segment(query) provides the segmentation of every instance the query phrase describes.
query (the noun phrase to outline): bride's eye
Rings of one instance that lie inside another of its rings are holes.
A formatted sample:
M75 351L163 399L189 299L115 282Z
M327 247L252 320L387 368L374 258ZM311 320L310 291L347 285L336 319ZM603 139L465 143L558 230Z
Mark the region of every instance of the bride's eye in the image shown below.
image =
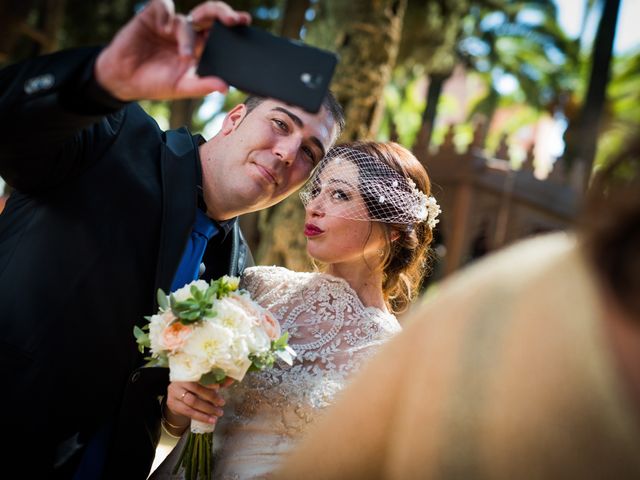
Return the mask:
M342 190L334 190L332 194L332 198L336 200L344 201L348 201L350 199L349 194Z
M311 198L315 198L320 194L321 190L320 186L318 185L314 185L313 187L309 189L309 194Z

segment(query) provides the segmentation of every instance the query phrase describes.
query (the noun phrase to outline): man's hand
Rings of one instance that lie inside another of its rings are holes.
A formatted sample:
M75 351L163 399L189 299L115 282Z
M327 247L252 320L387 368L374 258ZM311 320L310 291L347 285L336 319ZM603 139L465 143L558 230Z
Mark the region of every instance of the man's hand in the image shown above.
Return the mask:
M209 1L196 6L188 16L176 14L172 0L151 0L144 9L119 31L111 42L98 56L95 66L96 81L114 97L124 101L147 99L161 99L165 100L203 96L215 91L226 91L228 85L219 77L198 77L195 71L209 30L216 19L229 26L251 23L251 18L248 13L235 11L225 3Z

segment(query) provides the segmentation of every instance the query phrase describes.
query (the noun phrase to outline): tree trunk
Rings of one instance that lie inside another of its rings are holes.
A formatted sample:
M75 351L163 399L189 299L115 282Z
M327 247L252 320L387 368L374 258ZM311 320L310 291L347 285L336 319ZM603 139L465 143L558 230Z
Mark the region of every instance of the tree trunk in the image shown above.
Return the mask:
M414 152L419 158L423 159L427 158L428 153L428 149L434 128L437 111L437 107L443 88L445 81L449 78L450 74L433 74L429 75L429 80L426 97L426 104L422 116L422 124L413 148Z
M202 99L196 98L187 98L189 99L175 100L170 103L170 113L169 124L171 129L175 129L184 126L191 129L192 123L192 119L195 109L202 103Z
M611 60L620 0L605 0L602 13L594 43L590 78L587 93L577 121L567 129L565 136L566 144L566 151L565 156L567 163L573 167L578 163L582 164L584 174L583 185L586 189L591 172L597 145L600 119L605 102L607 85L609 81Z
M3 32L0 36L0 63L8 61L13 57L13 53L14 47L22 33L23 26L32 7L35 2L32 0L12 0L0 3L0 32Z
M339 55L340 59L332 85L332 89L345 110L346 128L341 138L342 141L374 138L377 133L382 116L383 103L382 99L383 89L390 79L397 56L406 4L406 0L355 0L347 2L340 0L327 0L318 4L319 11L316 20L310 24L307 39L309 43L334 51Z
M345 110L346 127L340 140L371 139L375 137L382 114L382 96L384 87L390 79L397 55L404 13L406 8L406 0L327 0L317 4L317 17L310 25L305 41L310 44L336 52L341 57L332 83L332 89ZM294 270L307 270L311 268L310 260L306 254L305 241L302 234L304 222L304 210L298 196L295 195L266 211L261 212L259 225L261 242L255 257L258 264L281 265Z
M310 0L284 0L282 22L278 29L281 36L297 40L300 39L300 33L305 21L305 15L311 4Z
M44 54L53 52L58 49L58 33L61 29L64 19L65 0L46 0L43 12L40 19L39 26L45 38L45 43L41 45L40 51L37 53Z
M17 2L13 1L9 2L5 5L0 6L0 32L4 33L0 37L0 62L11 60L14 55L14 48L21 36L29 38L33 43L28 46L28 55L35 56L52 52L58 50L58 34L63 24L65 0L46 0L37 5L32 1ZM29 15L36 13L36 26L31 25L28 21ZM34 13L33 6L37 7Z

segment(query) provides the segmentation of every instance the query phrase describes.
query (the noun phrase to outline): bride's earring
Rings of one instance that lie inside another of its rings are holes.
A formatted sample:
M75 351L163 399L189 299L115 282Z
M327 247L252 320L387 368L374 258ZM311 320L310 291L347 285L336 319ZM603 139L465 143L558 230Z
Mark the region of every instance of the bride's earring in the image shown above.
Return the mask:
M376 250L376 254L377 253L379 257L383 257L385 252L384 253L384 249L380 248Z

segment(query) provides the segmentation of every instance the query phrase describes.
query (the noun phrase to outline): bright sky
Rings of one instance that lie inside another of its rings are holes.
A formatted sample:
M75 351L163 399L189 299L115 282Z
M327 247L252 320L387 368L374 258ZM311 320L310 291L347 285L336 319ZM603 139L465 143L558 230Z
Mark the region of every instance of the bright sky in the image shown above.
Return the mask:
M640 0L621 0L620 10L618 15L618 19L616 37L614 41L614 51L617 53L625 53L630 50L637 49L640 45L640 30L637 24L640 17ZM582 20L586 0L555 0L559 11L559 21L568 34L574 37L578 35ZM591 18L588 39L590 41L595 33L596 23L599 18Z

